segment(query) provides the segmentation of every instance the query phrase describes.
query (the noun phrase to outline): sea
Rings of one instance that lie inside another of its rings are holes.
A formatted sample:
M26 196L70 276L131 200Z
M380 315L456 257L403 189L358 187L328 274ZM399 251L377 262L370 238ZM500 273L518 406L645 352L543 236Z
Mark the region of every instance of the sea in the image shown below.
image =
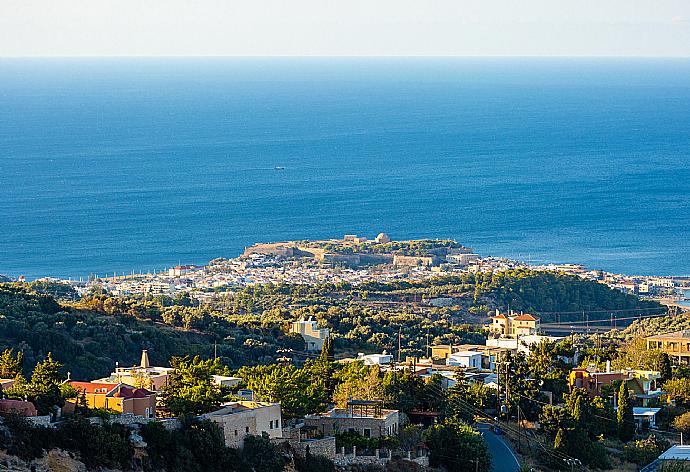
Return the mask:
M155 270L180 263L202 264L215 257L235 257L254 242L339 237L347 233L373 237L383 231L393 238L454 238L484 255L514 258L534 263L582 263L588 267L629 274L690 275L690 59L551 58L60 58L10 59L0 59L0 275L75 277Z

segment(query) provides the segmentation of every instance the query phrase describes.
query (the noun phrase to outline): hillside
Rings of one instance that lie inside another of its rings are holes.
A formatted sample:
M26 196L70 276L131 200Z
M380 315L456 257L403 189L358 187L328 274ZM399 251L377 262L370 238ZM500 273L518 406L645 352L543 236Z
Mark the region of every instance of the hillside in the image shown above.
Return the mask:
M249 287L234 293L219 293L215 303L202 306L185 294L175 297L114 297L95 293L77 301L56 301L52 293L69 300L74 295L58 288L11 283L0 284L0 349L11 348L24 351L25 367L33 365L50 351L78 379L109 375L116 363L131 365L137 362L142 349L147 349L154 364L165 365L172 355L212 356L215 351L223 363L231 368L274 362L281 348L304 349L301 337L288 334L290 321L310 316L331 330L339 354L352 354L362 351L397 351L399 341L402 355L424 355L427 343L483 343L482 323L494 308L522 310L542 314L542 320L550 320L549 312L660 307L657 303L642 301L598 283L560 274L519 270L490 274L466 274L421 282L371 283L355 287L329 284L309 286L273 285ZM447 307L433 307L427 302L436 297L451 297L454 303Z
M151 361L154 365L167 365L169 357L176 355L200 355L208 357L213 355L215 336L194 330L184 330L148 320L143 320L123 312L107 313L102 311L61 305L51 296L37 293L24 285L14 284L0 284L0 349L13 348L24 352L25 367L33 365L50 351L70 371L74 379L89 379L107 375L114 370L116 361L123 365L132 365L138 362L142 349L148 349ZM256 362L260 355L250 350L246 352L233 342L221 344L219 354L226 356L224 360L230 365ZM272 346L273 353L277 346Z

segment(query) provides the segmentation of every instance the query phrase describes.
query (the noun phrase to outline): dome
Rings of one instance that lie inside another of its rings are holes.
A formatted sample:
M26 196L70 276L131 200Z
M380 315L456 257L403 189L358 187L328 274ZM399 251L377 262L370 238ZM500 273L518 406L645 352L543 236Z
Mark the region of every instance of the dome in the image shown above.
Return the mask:
M375 239L376 242L379 243L387 243L391 242L391 240L389 236L385 233L381 232L383 233L379 233Z

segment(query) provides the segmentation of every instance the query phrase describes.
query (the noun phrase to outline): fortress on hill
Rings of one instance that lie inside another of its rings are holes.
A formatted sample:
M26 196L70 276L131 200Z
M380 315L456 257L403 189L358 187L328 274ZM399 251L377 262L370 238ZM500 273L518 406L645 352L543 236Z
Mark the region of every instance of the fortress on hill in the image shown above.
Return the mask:
M381 233L373 239L352 234L345 235L342 239L292 241L269 243L258 243L246 248L242 257L248 257L259 254L285 258L307 258L323 264L338 264L354 267L368 265L391 265L399 267L431 267L446 263L466 265L480 257L473 250L460 244L453 240L416 240L394 241L385 233Z

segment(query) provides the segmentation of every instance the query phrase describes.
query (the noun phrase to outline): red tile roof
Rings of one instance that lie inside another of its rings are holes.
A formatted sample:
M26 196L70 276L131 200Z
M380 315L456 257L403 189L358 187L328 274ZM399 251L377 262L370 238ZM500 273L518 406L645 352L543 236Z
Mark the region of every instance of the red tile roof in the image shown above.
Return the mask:
M70 381L70 385L77 390L82 391L89 394L103 394L108 393L115 389L119 385L116 383L92 382L84 382Z
M514 320L519 321L536 321L539 319L529 314L522 314L514 318Z
M154 393L146 389L134 387L126 384L120 383L88 382L79 382L71 381L70 384L77 390L90 394L99 394L111 396L117 398L122 398L126 399L135 398L144 398Z

